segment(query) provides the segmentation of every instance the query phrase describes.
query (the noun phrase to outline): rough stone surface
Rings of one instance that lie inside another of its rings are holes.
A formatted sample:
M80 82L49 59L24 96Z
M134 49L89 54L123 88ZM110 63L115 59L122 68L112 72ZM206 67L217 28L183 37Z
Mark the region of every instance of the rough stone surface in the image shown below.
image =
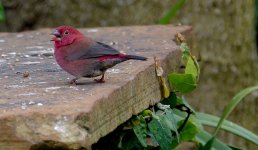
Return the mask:
M190 31L190 27L184 26L179 27L167 26L137 26L133 27L81 29L81 31L99 41L109 44L125 53L142 55L148 57L148 61L128 61L120 64L109 70L108 69L106 83L102 84L95 83L92 79L86 79L80 80L81 85L70 85L67 83L72 77L60 69L53 57L53 50L49 34L53 29L45 29L37 31L17 33L0 33L0 67L1 65L0 76L1 89L0 98L0 135L5 135L0 137L0 145L1 149L9 150L18 149L28 149L34 144L47 140L62 142L68 145L74 145L88 147L100 138L113 130L119 125L127 120L134 114L138 113L149 106L157 102L161 99L161 95L159 87L159 83L155 75L154 63L153 56L157 56L161 61L165 73L174 71L179 65L180 61L180 50L173 40L176 33L186 33Z

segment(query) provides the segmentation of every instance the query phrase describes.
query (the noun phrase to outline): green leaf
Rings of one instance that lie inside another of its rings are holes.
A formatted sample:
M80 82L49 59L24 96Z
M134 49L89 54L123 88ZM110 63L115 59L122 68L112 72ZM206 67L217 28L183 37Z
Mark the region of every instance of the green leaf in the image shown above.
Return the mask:
M148 130L147 134L150 138L151 139L151 143L152 143L154 147L158 147L159 145L152 133L149 131ZM148 144L148 146L149 146L149 145Z
M202 129L200 129L200 131L196 136L195 138L197 142L198 142L203 145L205 145L209 140L210 139L212 138L212 135L204 130ZM213 144L212 147L213 148L217 150L231 150L228 146L219 140L217 139L215 139ZM198 150L203 150L205 149L201 149L204 147L200 147L200 149Z
M257 145L258 145L258 136L256 135L252 132L230 121L226 120L225 119L221 126L221 130L222 129L229 132L239 136ZM216 116L208 114L198 112L197 114L196 112L196 116L200 123L203 123L201 124L209 126L213 127L216 127L218 123L220 118Z
M138 140L136 136L132 131L131 129L130 131L125 133L120 139L120 142L118 144L118 148L125 150L130 150L134 148L138 143Z
M5 20L4 9L3 5L2 5L0 1L0 22L3 22Z
M224 110L224 111L220 120L214 133L214 136L216 136L223 122L229 115L241 100L246 96L252 92L256 90L258 90L258 86L252 86L254 87L249 87L241 91L234 96L230 102L226 107Z
M180 134L180 140L183 141L190 141L194 140L195 136L199 131L199 129L194 125L196 124L194 124L190 121L188 121ZM183 123L184 120L183 120L178 124Z
M155 119L154 117L153 119L148 125L149 128L151 133L152 133L162 150L170 150L171 143L172 139L171 138L171 134L170 130L169 130L163 126L162 125L159 120Z
M186 96L181 96L181 98L182 104L183 104L189 108L190 108L193 113L194 115L195 113L195 111L191 105L190 107L190 105L187 101L185 97Z
M168 121L167 124L170 130L171 130L177 133L178 136L177 129L177 123L172 111L170 110L165 110L165 116L164 116L167 120Z
M188 57L188 60L186 65L185 74L192 74L196 79L198 75L198 71L192 58L193 57Z
M180 48L182 52L182 61L185 63L187 63L188 58L191 56L190 49L187 44L187 43L184 42L180 44Z
M147 125L145 119L141 116L138 118L140 119L140 123L134 126L133 129L133 130L139 141L143 147L147 147L146 139L147 135L146 137L147 133Z
M141 114L143 117L150 116L152 115L152 111L148 109L144 110Z
M163 115L161 117L160 115L160 120L159 120L161 125L166 133L167 133L168 138L171 139L172 139L171 126L171 125L168 119Z
M215 137L213 137L203 146L202 146L201 150L210 150L211 149L215 139Z
M177 97L175 93L176 92L171 92L168 98L166 98L160 102L165 105L170 105L170 108L173 109L177 104Z
M194 116L195 115L192 115L189 120L191 120L191 123L195 125L198 130L198 132L195 136L194 141L196 141L200 143L201 143L200 148L199 150L201 150L202 146L203 145L207 143L209 138L213 137L207 132L203 130L201 125L198 121ZM177 120L181 120L185 118L185 114L182 112L178 110L173 110L173 113L176 119ZM216 145L214 145L212 146L218 149L221 149L225 148L225 150L227 150L227 145L226 145L220 141L217 141L216 139ZM178 141L173 141L172 146L176 145L177 144L176 142ZM184 127L183 131L185 129Z
M171 148L175 148L179 143L180 145L180 142L185 141L194 141L196 135L199 131L199 130L195 124L194 124L190 121L188 121L183 129L181 133L179 133L179 136L180 140L174 140L173 139ZM181 122L181 124L182 124L184 120L183 120L179 122L179 127Z
M160 24L166 24L170 23L170 22L176 15L179 10L183 7L185 2L187 1L185 0L177 0L176 2L170 9L160 20Z
M175 90L180 92L183 93L188 93L192 91L196 88L197 84L196 86L196 81L195 77L191 74L178 74L172 73L174 74L170 74L168 75L168 79L169 81L171 86L174 87Z
M228 145L232 150L243 150L243 149L235 147L236 146Z

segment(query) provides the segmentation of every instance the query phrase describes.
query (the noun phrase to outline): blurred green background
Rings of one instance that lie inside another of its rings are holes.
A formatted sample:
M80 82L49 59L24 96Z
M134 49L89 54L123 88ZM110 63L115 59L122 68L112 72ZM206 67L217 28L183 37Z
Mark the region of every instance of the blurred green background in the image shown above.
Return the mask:
M201 68L200 84L197 90L187 97L190 103L198 110L218 115L222 113L223 108L236 93L245 87L258 84L257 43L257 15L258 5L257 1L253 0L185 0L185 3L180 5L178 12L172 12L175 17L169 22L176 25L181 24L191 25L193 28L192 46L200 60ZM40 1L36 0L2 0L2 4L4 12L0 26L0 31L19 31L30 30L49 27L55 27L61 25L69 25L77 27L84 27L138 25L148 25L159 24L161 19L180 1L176 0L77 0L54 0L50 1L44 0ZM258 134L258 121L257 117L258 105L258 92L251 95L237 107L230 119L235 122ZM226 141L232 144L249 149L256 149L257 147L238 138L232 135L222 132L221 137Z

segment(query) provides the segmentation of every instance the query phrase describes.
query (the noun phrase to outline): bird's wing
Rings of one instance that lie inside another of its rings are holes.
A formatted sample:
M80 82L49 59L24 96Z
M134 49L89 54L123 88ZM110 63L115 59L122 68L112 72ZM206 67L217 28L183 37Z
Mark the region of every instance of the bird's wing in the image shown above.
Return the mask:
M119 55L120 53L120 52L110 46L100 42L94 42L94 44L92 44L86 48L84 47L80 47L79 50L78 50L74 52L68 56L66 58L71 61L75 60L79 60L92 58L96 58L104 56L112 56Z

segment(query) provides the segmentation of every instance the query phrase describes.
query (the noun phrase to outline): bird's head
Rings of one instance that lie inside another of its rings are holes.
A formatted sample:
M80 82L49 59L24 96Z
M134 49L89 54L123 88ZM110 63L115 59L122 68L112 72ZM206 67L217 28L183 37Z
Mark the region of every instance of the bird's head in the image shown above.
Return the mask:
M56 47L60 47L72 44L75 40L78 40L83 38L84 37L83 34L76 29L70 26L61 26L57 27L55 31L50 34L55 36L51 39Z

